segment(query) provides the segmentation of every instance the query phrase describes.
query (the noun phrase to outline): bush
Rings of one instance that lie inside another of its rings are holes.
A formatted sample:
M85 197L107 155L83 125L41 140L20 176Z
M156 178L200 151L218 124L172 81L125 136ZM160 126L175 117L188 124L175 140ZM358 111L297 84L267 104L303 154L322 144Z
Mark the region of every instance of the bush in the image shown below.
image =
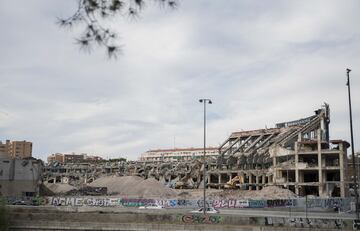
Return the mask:
M9 229L9 224L8 213L5 200L4 198L0 197L0 229L1 231L5 231Z

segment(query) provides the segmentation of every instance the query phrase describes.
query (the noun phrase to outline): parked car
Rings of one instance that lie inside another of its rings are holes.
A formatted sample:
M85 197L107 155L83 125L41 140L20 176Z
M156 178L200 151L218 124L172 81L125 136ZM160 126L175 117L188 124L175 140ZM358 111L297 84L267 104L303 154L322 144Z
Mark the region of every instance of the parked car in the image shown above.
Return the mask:
M27 205L28 203L26 201L22 200L16 200L12 202L12 205Z
M213 213L218 213L220 212L216 209L212 207L206 207L206 213L215 214ZM204 208L202 208L198 209L190 212L193 213L202 213L204 212Z
M148 204L150 205L140 206L139 209L164 209L164 207L160 205L154 204Z

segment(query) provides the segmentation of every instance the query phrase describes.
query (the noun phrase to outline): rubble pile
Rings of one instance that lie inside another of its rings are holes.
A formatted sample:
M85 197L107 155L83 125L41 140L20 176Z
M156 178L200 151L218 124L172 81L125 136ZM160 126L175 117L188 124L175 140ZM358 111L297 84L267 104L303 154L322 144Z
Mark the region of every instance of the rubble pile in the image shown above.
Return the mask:
M51 192L57 195L60 195L65 194L72 190L76 190L76 187L72 186L68 184L62 183L44 183L45 188Z
M230 198L249 199L284 199L293 198L297 197L297 195L291 191L287 189L285 189L275 186L268 186L260 190L226 190L215 192L209 193L209 197L214 199L225 198Z
M174 198L177 196L177 192L175 190L168 188L155 179L151 178L144 180L143 178L136 176L125 176L121 177L113 176L109 176L105 177L100 177L90 184L90 186L95 187L107 187L108 191L108 194L114 195L118 195L136 198Z
M86 186L82 187L78 188L80 189L75 189L71 190L66 193L67 196L96 196L107 195L107 188L105 187L97 187Z
M209 193L208 196L209 198L214 199L221 199L232 198L243 199L247 199L250 197L252 197L252 193L253 191L235 190L219 190L221 191L213 192Z
M91 183L90 182L89 186L96 187L107 187L108 191L108 194L114 195L125 194L125 195L130 193L134 187L144 180L143 179L143 178L136 176L125 176L121 177L115 176L105 176L97 179Z
M154 178L150 178L145 180L136 186L133 191L141 198L174 198L176 197L178 193L173 189L171 189L165 186L158 181Z
M290 190L282 188L275 186L268 186L259 191L256 191L254 194L258 196L258 197L270 199L279 199L294 198L298 196Z

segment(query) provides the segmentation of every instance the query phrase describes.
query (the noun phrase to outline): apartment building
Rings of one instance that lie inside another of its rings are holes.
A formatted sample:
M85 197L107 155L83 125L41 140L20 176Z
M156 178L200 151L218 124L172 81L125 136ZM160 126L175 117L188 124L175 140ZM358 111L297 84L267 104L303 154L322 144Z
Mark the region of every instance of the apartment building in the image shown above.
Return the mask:
M51 155L47 157L47 162L50 163L56 161L60 163L73 163L90 162L94 162L102 160L102 158L98 156L90 156L86 154L77 154L73 153L69 154L55 153L56 154L51 154Z
M195 159L203 157L204 153L204 149L202 148L175 148L173 149L164 149L150 150L141 155L142 156L138 159L141 161L153 162L157 162L164 161L162 162L177 161L186 161ZM205 155L208 157L217 157L219 153L217 148L211 147L207 147Z
M25 158L32 157L32 142L29 142L25 140L23 141L13 141L7 140L3 143L4 142L0 141L0 156L11 158Z

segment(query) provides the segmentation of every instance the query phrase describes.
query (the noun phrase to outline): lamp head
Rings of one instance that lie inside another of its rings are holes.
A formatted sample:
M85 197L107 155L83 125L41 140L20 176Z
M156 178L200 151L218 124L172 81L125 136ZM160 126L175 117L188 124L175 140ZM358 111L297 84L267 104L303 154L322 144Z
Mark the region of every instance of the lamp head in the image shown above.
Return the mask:
M203 99L200 99L199 102L202 103L203 101Z
M347 69L349 68L346 69L347 73L351 72L351 69Z
M212 104L212 102L209 98L209 104Z

